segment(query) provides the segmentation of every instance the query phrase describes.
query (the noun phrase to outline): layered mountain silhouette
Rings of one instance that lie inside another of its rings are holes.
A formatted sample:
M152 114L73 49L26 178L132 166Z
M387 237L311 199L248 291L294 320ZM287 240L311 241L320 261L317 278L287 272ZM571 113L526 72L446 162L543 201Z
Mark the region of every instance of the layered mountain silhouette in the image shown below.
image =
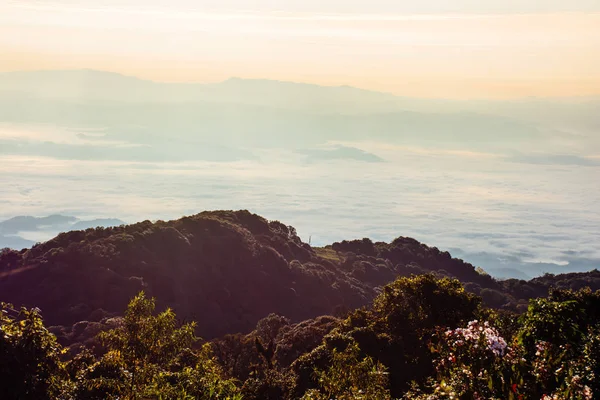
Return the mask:
M32 234L37 237L42 236L49 238L61 232L99 227L107 227L125 224L123 221L115 218L81 219L71 216L55 214L44 217L24 216L18 216L0 222L0 249L6 248L20 249L32 246L37 242L26 238L22 235L28 236Z
M157 103L187 103L208 102L242 104L261 106L275 106L281 109L312 110L335 109L349 111L395 109L396 96L346 86L330 87L299 83L278 81L232 78L220 83L209 84L193 83L163 83L144 80L115 73L91 70L54 70L49 71L23 71L0 73L0 92L9 93L17 97L24 97L84 102Z
M305 155L326 143L368 141L391 144L492 152L505 155L518 150L524 153L542 151L563 157L564 143L585 141L589 150L600 146L593 134L600 124L596 111L599 103L597 99L553 99L508 102L458 101L407 98L345 86L332 87L290 82L233 78L220 83L159 83L102 71L77 70L73 71L27 71L0 73L0 122L12 124L46 125L65 127L72 131L72 139L58 141L0 140L0 154L45 156L70 159L146 161L229 161L258 159L257 149L273 148L297 151L311 162L335 159L356 160L362 157L337 153L317 158ZM572 131L585 132L575 137ZM529 161L521 157L519 162Z
M206 212L172 221L143 222L111 228L93 228L61 234L49 241L21 251L4 250L0 256L0 300L42 309L47 324L69 327L81 321L101 322L122 313L130 298L140 291L156 297L160 308L172 307L182 319L199 321L199 333L207 339L228 333L249 332L261 318L273 313L298 321L363 306L369 303L383 286L398 277L431 272L461 279L467 289L482 296L490 306L522 310L529 298L545 295L552 286L579 288L586 285L600 288L599 271L561 276L548 275L528 282L515 280L497 281L473 266L444 252L406 237L399 237L390 243L374 242L368 239L339 242L323 248L314 248L300 240L294 228L277 221L270 221L247 211L215 211Z
M205 102L241 104L309 112L325 113L332 112L345 114L362 113L384 113L402 110L429 113L444 113L471 112L503 116L536 122L547 122L549 126L575 124L579 127L592 130L600 124L596 111L600 102L599 97L563 98L534 98L501 101L428 99L405 97L346 86L329 86L262 79L251 79L233 78L217 83L173 83L155 82L111 72L92 70L42 70L38 71L20 71L0 73L0 98L32 98L69 101L103 103L117 102L122 103L200 103Z

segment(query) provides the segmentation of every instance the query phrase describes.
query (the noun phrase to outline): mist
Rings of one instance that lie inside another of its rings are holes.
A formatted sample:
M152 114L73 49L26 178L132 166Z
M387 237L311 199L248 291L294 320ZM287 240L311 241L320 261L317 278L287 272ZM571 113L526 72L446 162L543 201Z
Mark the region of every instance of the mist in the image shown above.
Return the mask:
M531 277L547 272L584 271L599 261L600 189L594 183L600 173L600 146L594 127L598 117L590 111L590 101L563 100L552 103L554 120L561 119L560 129L532 111L546 100L492 103L409 99L346 87L327 87L270 81L230 80L218 85L159 84L93 70L7 74L0 78L0 172L4 183L0 192L0 219L57 214L83 219L108 218L129 222L174 218L213 209L245 209L295 226L303 240L322 246L338 240L365 237L387 241L399 236L409 236L451 252L499 277ZM4 237L1 246L47 240L66 227L48 227L14 233Z

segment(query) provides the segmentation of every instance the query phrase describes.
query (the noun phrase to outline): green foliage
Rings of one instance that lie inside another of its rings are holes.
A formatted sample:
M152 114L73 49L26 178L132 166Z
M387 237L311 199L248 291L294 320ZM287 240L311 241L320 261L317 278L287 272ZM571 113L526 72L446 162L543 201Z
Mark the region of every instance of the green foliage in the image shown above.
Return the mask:
M267 369L256 369L244 383L242 389L243 400L278 400L290 398L293 384L293 376L290 371L285 370Z
M190 348L197 339L194 334L195 323L178 326L174 312L168 309L157 315L153 315L155 308L155 299L147 299L142 291L130 302L120 327L100 334L100 341L109 348L112 361L116 361L115 367L121 365L128 373L126 389L123 395L132 399L138 398L138 394L144 392L145 387L149 385L162 370L170 368L177 355L185 349Z
M365 312L359 311L351 315L348 320L348 333L354 338L365 353L383 364L389 370L392 396L399 397L407 390L413 381L421 382L433 373L432 366L432 357L428 343L438 326L447 327L454 327L473 319L481 301L472 294L466 292L458 281L447 278L439 279L432 275L422 275L408 278L400 278L384 288L382 292L375 300L371 309Z
M113 400L134 398L131 392L131 385L132 375L127 369L121 353L118 351L109 351L96 361L93 356L89 355L90 359L84 360L72 360L78 365L72 365L75 385L74 393L76 399L103 400L101 399Z
M407 278L400 278L384 288L370 309L360 309L352 312L344 322L325 337L322 345L307 355L300 357L293 365L298 377L295 392L300 395L311 388L321 387L322 383L312 375L312 370L327 371L335 354L343 353L347 349L357 345L361 352L361 356L386 369L388 380L386 388L394 399L400 397L410 388L412 381L424 382L434 371L432 367L432 355L429 348L429 340L439 326L455 326L473 319L480 303L479 299L465 291L458 281L446 278L439 279L432 275L424 275Z
M523 317L520 338L530 353L534 352L535 341L545 341L558 345L578 346L586 336L589 327L599 322L600 310L600 292L593 293L588 288L576 292L569 290L554 290L548 298L531 299L528 311Z
M200 344L195 334L195 323L180 324L171 309L156 313L156 302L140 293L131 300L122 319L97 337L104 347L84 350L67 361L62 360L69 355L45 327L38 310L16 310L4 303L0 315L0 399L80 400L192 400L357 400L426 399L591 400L600 399L600 293L589 290L553 290L547 298L532 299L523 315L483 307L479 298L467 292L457 280L429 275L398 279L382 289L370 308L354 310L345 320L323 317L294 324L286 318L273 314L259 321L254 331L246 335L229 335L213 342Z
M406 399L444 399L448 398L483 399L561 399L590 400L600 398L600 385L598 381L600 369L600 343L598 313L599 294L586 289L577 292L560 290L553 292L548 299L535 299L530 302L528 312L517 321L513 316L487 310L483 314L500 325L500 329L493 328L488 322L473 321L467 328L441 331L432 343L436 373L428 383L419 385L406 395ZM501 332L507 335L508 340L503 339Z
M400 237L389 243L373 242L368 239L337 243L317 250L300 240L293 229L277 221L270 221L246 211L213 211L169 221L143 222L135 224L62 233L52 240L21 251L0 250L0 298L18 304L34 304L44 310L45 321L52 326L63 326L66 330L57 333L60 342L69 345L88 341L98 330L90 329L90 336L69 335L68 328L81 321L101 323L99 316L121 314L132 297L143 289L160 300L159 307L176 306L180 319L210 321L199 324L197 333L210 340L230 333L251 331L260 319L273 312L298 322L330 313L337 307L350 311L370 304L380 288L398 277L429 272L459 279L471 291L483 297L485 305L525 311L529 299L546 296L550 287L579 289L585 285L600 289L600 271L582 274L548 275L528 282L516 280L500 281L479 273L475 267L444 252L406 237Z
M435 375L427 383L405 395L405 399L420 398L430 398L487 399L518 399L524 386L523 375L527 367L518 348L508 347L505 339L500 335L498 330L490 325L487 321L483 322L475 320L468 323L467 327L448 330L440 330L432 342L431 350L434 355ZM424 389L425 395L418 396Z
M231 335L231 334L215 340L211 343L215 354L223 367L227 375L231 376L243 381L248 378L257 365L261 363L260 355L257 353L254 340L254 336L238 334Z
M372 312L377 319L377 323L383 323L386 330L391 334L401 335L414 330L421 331L439 326L454 326L472 317L479 306L480 299L466 291L458 280L446 278L438 279L430 274L408 278L400 278L385 287L381 295L376 298L373 304Z
M154 316L155 304L154 299L147 299L143 292L131 300L120 327L102 333L98 336L108 350L99 360L87 366L77 373L77 392L79 397L89 399L196 399L201 400L224 399L239 399L239 392L234 381L223 378L223 371L214 358L209 344L204 344L198 352L190 350L198 338L194 335L195 323L178 325L174 312L170 308Z
M361 357L361 351L357 344L353 343L343 351L333 350L331 363L327 369L315 371L319 389L311 389L303 396L303 400L387 400L391 399L389 390L388 375L384 366L370 357Z
M0 315L0 398L4 400L40 400L54 398L66 390L62 379L67 375L59 359L62 349L55 337L45 328L38 309L30 310L22 307L20 311L14 310L11 304L2 303Z
M181 358L188 358L177 371L160 371L145 392L147 398L158 399L166 399L227 400L238 400L242 398L235 381L223 378L223 371L214 358L209 344L204 344L198 354L189 354L179 358L177 362L182 363Z
M600 376L600 354L598 348L600 320L600 292L593 293L589 288L577 291L567 290L554 290L549 297L531 300L528 311L521 319L521 329L518 335L519 342L525 349L527 358L532 360L532 373L539 391L546 393L553 393L566 398L587 398L582 394L586 388L600 395L600 386L597 381Z

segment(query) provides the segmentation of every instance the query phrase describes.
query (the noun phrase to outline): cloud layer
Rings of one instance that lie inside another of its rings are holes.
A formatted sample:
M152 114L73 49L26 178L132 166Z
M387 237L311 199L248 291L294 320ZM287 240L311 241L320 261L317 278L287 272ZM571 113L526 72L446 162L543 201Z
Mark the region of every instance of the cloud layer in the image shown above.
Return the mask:
M395 149L393 153L379 152L387 163L369 163L343 160L329 161L325 164L297 164L276 151L263 153L261 160L229 163L196 162L190 163L153 163L59 160L47 158L8 156L0 157L0 172L5 182L0 189L1 218L17 215L46 215L59 212L84 218L113 217L132 222L147 219L168 219L212 209L245 209L294 225L305 240L311 235L313 244L326 244L334 241L368 236L376 240L389 240L397 236L410 236L443 249L455 249L468 260L496 270L513 268L534 275L557 266L589 268L594 260L600 260L600 231L600 187L590 184L600 171L600 167L573 165L525 165L494 158L469 157L453 154L430 154Z

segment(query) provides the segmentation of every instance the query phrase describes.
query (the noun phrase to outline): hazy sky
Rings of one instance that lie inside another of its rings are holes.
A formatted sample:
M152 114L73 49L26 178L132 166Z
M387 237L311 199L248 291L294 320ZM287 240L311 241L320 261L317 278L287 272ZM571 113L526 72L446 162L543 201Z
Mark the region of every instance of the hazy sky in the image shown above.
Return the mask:
M217 0L209 1L173 0L119 1L58 0L1 0L0 5L0 70L90 68L114 71L160 81L219 81L232 76L289 80L333 85L344 84L392 92L401 95L431 97L496 97L600 95L600 0L432 0L426 1L366 0Z

